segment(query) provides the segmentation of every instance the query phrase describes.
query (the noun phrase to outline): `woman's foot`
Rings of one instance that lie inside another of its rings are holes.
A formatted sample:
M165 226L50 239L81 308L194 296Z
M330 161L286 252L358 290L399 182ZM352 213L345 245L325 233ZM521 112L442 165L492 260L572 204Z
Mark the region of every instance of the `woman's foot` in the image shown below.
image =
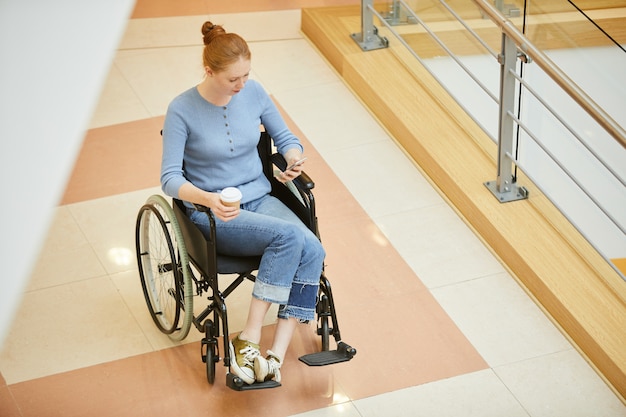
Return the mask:
M260 357L259 345L242 339L238 336L230 341L229 345L231 361L231 365L230 365L232 372L243 380L247 384L253 384L255 381L255 359Z
M256 375L256 382L262 382L271 380L275 380L276 382L280 382L281 380L280 368L282 364L282 359L272 352L273 351L267 350L268 356L265 358L261 357L260 355L255 358L254 363L254 371Z

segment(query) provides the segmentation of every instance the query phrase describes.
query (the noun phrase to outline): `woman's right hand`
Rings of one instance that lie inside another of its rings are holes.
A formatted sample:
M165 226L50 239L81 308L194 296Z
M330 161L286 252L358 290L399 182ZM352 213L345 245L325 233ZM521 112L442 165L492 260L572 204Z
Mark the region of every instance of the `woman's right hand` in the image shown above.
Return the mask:
M221 220L225 222L232 220L240 214L240 210L239 206L228 206L223 204L219 193L207 193L210 204L207 204L207 207L211 208L214 215Z
M183 200L202 205L211 209L214 215L219 219L226 222L231 220L238 216L240 212L240 207L235 207L227 206L223 204L219 193L209 192L200 189L196 187L191 183L187 182L180 187L178 191L178 198Z

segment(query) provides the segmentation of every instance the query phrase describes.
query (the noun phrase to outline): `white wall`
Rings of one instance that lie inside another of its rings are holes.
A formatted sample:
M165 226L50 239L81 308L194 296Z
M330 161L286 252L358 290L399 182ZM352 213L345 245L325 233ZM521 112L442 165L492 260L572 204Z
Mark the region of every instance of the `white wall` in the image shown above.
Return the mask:
M134 5L134 0L0 0L0 175L3 195L0 222L0 337L0 347L9 329L45 237L55 208L62 196L69 176L116 49Z

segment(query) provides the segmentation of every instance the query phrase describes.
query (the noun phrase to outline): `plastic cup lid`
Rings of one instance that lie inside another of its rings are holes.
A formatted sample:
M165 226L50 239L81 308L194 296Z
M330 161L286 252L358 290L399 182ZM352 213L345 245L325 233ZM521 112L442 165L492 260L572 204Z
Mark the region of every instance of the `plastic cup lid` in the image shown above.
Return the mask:
M228 188L224 188L221 192L221 199L226 202L235 202L241 200L242 196L240 190L234 187L226 187Z

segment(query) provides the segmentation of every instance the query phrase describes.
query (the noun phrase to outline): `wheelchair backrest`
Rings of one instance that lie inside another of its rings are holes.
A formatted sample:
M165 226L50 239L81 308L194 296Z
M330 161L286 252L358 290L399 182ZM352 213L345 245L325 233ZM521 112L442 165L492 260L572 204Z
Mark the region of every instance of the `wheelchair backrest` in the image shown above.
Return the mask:
M263 131L260 134L260 138L257 147L258 152L262 163L264 175L269 179L273 178L273 169L271 155L272 157L272 140L270 136L267 132Z

